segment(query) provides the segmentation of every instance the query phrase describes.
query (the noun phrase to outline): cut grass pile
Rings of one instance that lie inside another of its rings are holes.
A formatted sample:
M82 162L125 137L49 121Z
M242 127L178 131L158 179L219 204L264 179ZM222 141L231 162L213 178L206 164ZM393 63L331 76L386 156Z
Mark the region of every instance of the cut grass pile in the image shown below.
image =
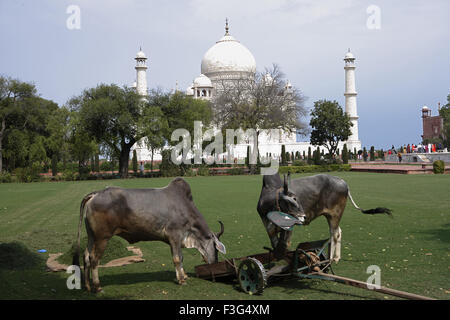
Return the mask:
M133 253L127 250L128 242L119 237L115 236L108 241L107 246L101 259L100 264L105 264L113 260L133 255ZM73 255L76 249L76 243L74 243L71 248L58 258L57 261L62 264L71 265L72 261ZM87 245L88 240L86 236L81 238L80 247L80 262L82 265L83 254Z

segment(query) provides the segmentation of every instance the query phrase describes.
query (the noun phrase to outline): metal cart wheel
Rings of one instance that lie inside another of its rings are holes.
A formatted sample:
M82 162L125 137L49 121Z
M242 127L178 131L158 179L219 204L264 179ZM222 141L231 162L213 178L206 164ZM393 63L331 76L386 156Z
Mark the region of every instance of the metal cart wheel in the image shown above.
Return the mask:
M267 276L266 271L264 267L260 261L254 258L248 258L240 264L238 271L238 278L241 289L245 292L249 294L261 294L266 286L267 284Z

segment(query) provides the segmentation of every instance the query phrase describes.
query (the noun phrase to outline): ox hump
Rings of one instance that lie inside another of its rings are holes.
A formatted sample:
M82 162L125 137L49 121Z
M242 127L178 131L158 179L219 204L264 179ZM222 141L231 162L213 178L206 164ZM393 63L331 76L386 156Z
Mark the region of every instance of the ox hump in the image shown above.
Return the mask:
M193 200L190 186L183 178L177 177L171 181L168 187L175 189L181 194L185 195L188 199L192 201Z

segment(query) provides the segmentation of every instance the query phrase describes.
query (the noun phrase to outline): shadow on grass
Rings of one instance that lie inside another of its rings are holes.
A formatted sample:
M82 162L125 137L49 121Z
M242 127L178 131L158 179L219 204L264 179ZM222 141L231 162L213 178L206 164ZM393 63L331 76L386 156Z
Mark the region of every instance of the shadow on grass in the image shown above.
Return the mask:
M342 297L342 299L374 299L364 294L364 290L361 289L361 294L357 294L339 291L339 286L336 287L336 290L332 290L321 288L314 287L319 281L303 280L288 278L285 279L278 279L270 283L270 286L275 287L280 287L284 289L288 293L294 292L298 292L298 290L307 290L319 292L325 294L319 298L322 300L335 300L336 293ZM323 282L327 282L327 280L322 280Z
M176 275L175 271L158 271L154 272L130 273L123 273L111 275L99 275L101 286L111 285L124 285L144 283L153 282L157 281L176 283L175 281Z
M27 269L34 268L38 266L44 262L44 258L38 255L38 254L31 251L22 243L17 241L7 243L0 243L0 269L7 270L22 270Z
M449 223L442 225L442 227L441 228L418 231L417 233L424 235L428 237L428 240L438 240L446 243L450 243L450 223Z

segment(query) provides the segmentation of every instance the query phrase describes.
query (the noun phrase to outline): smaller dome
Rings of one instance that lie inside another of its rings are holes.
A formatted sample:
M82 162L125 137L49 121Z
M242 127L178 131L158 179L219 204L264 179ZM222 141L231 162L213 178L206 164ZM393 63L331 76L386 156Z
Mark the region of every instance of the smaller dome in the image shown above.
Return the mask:
M186 90L186 95L191 96L195 95L194 94L193 84L191 84Z
M199 74L201 75L196 78L195 78L194 82L194 86L197 87L213 87L212 84L211 80L206 76L203 74Z
M264 83L266 86L270 86L272 85L274 80L270 73L266 73L264 76Z
M145 53L141 50L136 54L136 58L142 59L146 59L146 57Z
M350 48L349 50L345 56L344 59L355 59L354 55L350 52Z
M285 86L286 89L292 89L292 85L290 81L288 80L287 79Z
M430 109L426 106L423 106L422 109L424 111L426 111Z

